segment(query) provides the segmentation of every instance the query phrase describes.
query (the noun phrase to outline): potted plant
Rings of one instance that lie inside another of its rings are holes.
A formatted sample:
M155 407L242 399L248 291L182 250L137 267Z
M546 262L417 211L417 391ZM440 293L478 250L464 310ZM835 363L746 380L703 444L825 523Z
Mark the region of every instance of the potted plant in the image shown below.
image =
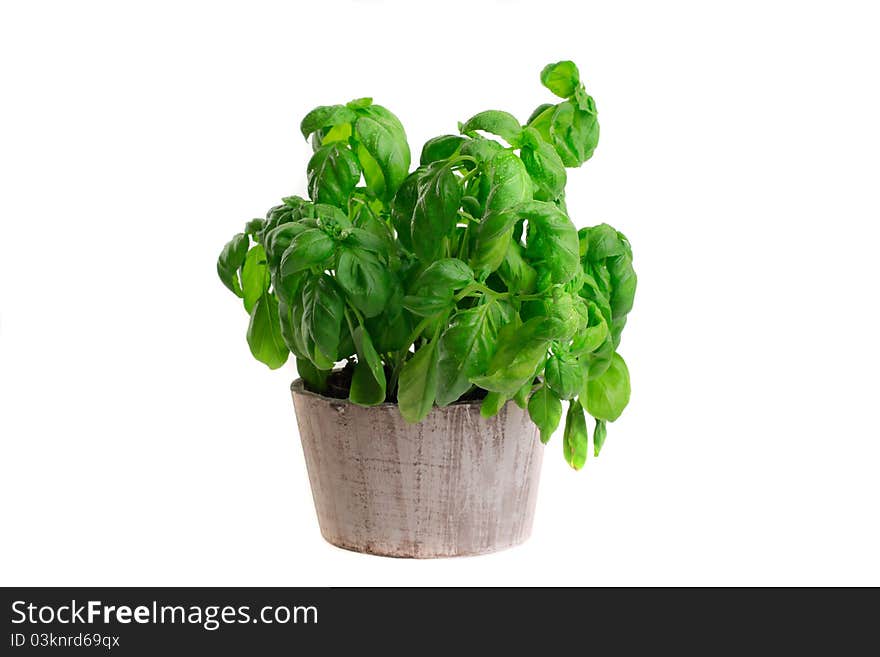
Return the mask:
M459 126L459 132L428 140L413 171L405 131L395 114L365 98L311 110L300 125L314 152L307 165L308 200L294 195L251 222L223 248L216 267L221 280L242 302L250 318L246 339L255 358L274 370L294 355L299 377L291 387L318 518L324 538L340 547L382 555L428 557L486 553L522 542L530 532L543 450L567 408L562 439L564 458L576 470L585 464L589 441L586 414L594 417L593 448L597 456L606 437L606 423L615 421L630 399L628 368L617 350L637 286L629 241L607 223L577 231L565 205L566 168L578 167L591 157L599 137L596 108L571 61L561 61L543 69L540 82L562 101L539 106L524 124L505 111L485 110Z

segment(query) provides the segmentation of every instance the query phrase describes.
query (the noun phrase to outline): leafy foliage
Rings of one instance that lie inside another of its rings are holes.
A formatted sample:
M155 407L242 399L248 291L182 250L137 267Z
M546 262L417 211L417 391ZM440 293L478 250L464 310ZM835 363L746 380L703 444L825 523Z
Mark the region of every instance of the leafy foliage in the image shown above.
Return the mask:
M437 405L446 405L482 389L482 415L493 416L510 400L527 409L546 444L562 420L563 401L568 403L563 434L563 455L575 470L584 466L589 452L586 413L594 417L593 453L599 455L608 425L620 416L630 398L629 370L617 350L634 298L637 280L628 239L608 224L576 230L565 205L566 168L578 167L592 156L600 137L596 108L573 62L562 61L544 67L540 82L561 101L539 105L524 124L504 110L484 110L459 125L459 134L443 134L425 143L414 171L404 128L395 115L369 98L316 108L305 116L300 126L314 153L306 166L309 199L291 195L267 212L265 219L253 219L223 249L216 267L222 283L241 299L250 320L246 338L254 356L271 368L281 367L293 352L300 375L316 392L324 390L331 372L341 360L351 363L350 401L367 406L396 401L405 420L419 422Z

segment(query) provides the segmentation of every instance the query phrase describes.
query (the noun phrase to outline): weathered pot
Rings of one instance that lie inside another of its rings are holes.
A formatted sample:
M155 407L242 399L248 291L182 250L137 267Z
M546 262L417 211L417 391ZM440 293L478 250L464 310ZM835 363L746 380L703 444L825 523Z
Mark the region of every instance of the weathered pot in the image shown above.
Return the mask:
M341 548L383 556L425 558L475 555L497 551L524 542L531 533L543 452L537 429L524 410L509 402L493 419L480 417L480 402L460 402L441 408L435 407L421 424L406 424L394 403L367 408L307 391L299 378L291 387L300 434L321 532L327 541Z

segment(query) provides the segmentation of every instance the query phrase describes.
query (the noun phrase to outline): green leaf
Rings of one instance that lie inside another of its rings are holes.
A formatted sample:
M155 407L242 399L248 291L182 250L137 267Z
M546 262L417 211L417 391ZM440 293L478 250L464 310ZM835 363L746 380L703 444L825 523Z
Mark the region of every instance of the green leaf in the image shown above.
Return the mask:
M357 119L357 114L346 106L342 105L335 105L331 106L321 106L314 109L303 118L300 128L305 139L320 129L336 126L341 124L350 123Z
M373 179L372 186L369 176L366 183L381 199L391 199L408 174L410 162L410 154L405 132L397 117L381 106L373 105L360 110L355 126L355 133L361 145L375 162L381 172L383 182Z
M605 318L596 303L592 301L585 301L588 314L588 321L586 326L582 327L574 337L570 350L572 354L577 355L587 354L599 349L609 336L609 328Z
M495 392L489 392L486 396L481 404L480 413L483 418L489 418L497 414L504 406L508 399L508 397L502 394Z
M562 405L560 400L545 384L539 387L532 395L528 403L528 409L531 419L539 427L542 443L547 443L558 426L562 413Z
M607 435L607 431L606 422L603 420L596 420L595 428L593 437L594 447L594 456L598 457Z
M546 66L541 73L541 83L553 93L562 98L568 98L574 95L576 90L580 84L579 72L573 61L561 61Z
M344 209L348 207L349 196L360 180L361 172L358 161L350 149L338 143L323 146L314 153L307 166L307 176L309 193L312 201L333 205Z
M570 401L567 413L563 436L563 449L564 457L571 467L577 470L581 469L586 462L588 446L588 436L585 417L583 410L577 401Z
M357 144L356 153L360 165L362 169L366 187L373 196L384 201L388 195L384 175L381 168L378 163L363 144Z
M436 261L427 267L417 279L413 287L416 290L425 287L434 288L438 287L450 290L458 290L473 282L473 272L467 264L456 258L446 258Z
M432 340L418 349L415 353L405 364L400 373L398 389L398 403L402 415L407 422L414 423L419 422L427 416L433 406L438 382L438 357L437 340Z
M362 248L344 246L340 251L339 261L336 267L336 280L348 296L351 303L367 317L372 317L382 312L391 294L392 289L390 276L387 266L383 264L375 254Z
M589 379L580 398L586 410L597 419L613 422L620 416L630 399L630 382L628 369L624 360L619 354L615 353L612 358L607 370L601 376Z
M604 223L596 226L580 229L579 234L580 248L584 249L584 255L590 262L599 262L611 257L625 254L627 242L621 239L622 235L611 226Z
M406 178L398 190L392 201L390 210L392 223L396 231L398 239L407 250L413 251L412 234L412 222L415 206L418 199L419 181L424 172L420 170L416 170Z
M524 138L524 143L521 150L520 156L525 167L535 185L534 199L544 201L554 201L563 195L567 179L565 166L554 147L545 141L532 127L525 129Z
M411 342L409 337L413 327L410 314L404 311L402 288L399 281L392 280L392 293L383 311L380 315L366 320L366 328L373 338L375 346L380 353L398 352L409 348Z
M487 390L502 393L511 397L528 381L532 380L547 351L550 341L540 336L545 320L541 316L529 320L517 328L513 322L507 324L499 331L496 350L491 360L486 375L471 377L471 382Z
M312 362L307 359L297 358L296 363L297 370L299 375L305 383L307 388L315 392L321 393L325 391L328 377L333 370L320 370L316 368Z
M384 402L386 395L386 379L382 362L373 345L371 338L362 326L357 326L352 333L358 356L358 361L353 374L349 398L352 402L364 406L373 406Z
M327 263L332 259L337 247L336 242L321 229L313 228L302 232L294 236L289 246L282 255L280 266L280 272L282 276L288 276L313 267L325 268Z
M486 202L486 213L497 212L511 208L531 199L532 182L522 161L513 153L507 150L496 153L489 162L486 178L489 189Z
M278 266L284 253L296 235L309 229L308 224L297 222L291 222L276 226L266 233L263 240L268 264L273 268Z
M441 336L439 347L439 379L436 397L438 405L445 406L455 401L471 387L471 378L485 373L488 369L495 347L497 337L501 327L511 321L514 309L507 303L490 299L484 303L470 309L460 310L453 315L447 328Z
M429 170L418 179L418 194L412 217L412 245L417 255L425 261L435 260L442 255L448 237L455 227L461 202L462 191L457 179L450 168L446 166L439 166Z
M523 257L524 250L521 244L517 242L511 242L502 261L498 267L497 272L509 291L518 294L529 294L534 292L536 288L537 272Z
M345 105L350 108L355 110L365 108L371 106L373 103L373 97L362 97L351 100Z
M514 401L521 409L526 410L531 393L534 385L533 381L529 381L524 384L516 394L513 399Z
M466 140L465 138L457 135L443 135L428 140L424 145L421 152L420 160L420 164L424 166L450 158L462 145Z
M507 112L495 110L488 110L476 114L461 126L460 130L464 135L479 130L500 136L512 146L519 147L522 131L522 127L517 119Z
M415 315L423 317L433 317L451 309L453 302L453 294L450 290L446 290L437 288L423 288L419 294L403 296L402 303L407 310Z
M307 341L302 332L301 318L302 314L302 306L298 298L293 306L279 297L278 309L279 315L281 335L290 352L294 354L298 360L308 361L310 352ZM299 295L299 288L295 291Z
M514 211L502 211L495 213L491 213L482 220L477 231L477 236L470 262L471 266L481 280L485 280L486 276L496 270L504 260L511 246L514 226L518 220L518 214Z
M333 279L326 272L316 276L310 276L305 280L302 290L302 306L301 329L309 344L309 357L319 369L331 369L337 360L344 312L344 302Z
M278 303L274 295L264 294L257 301L253 307L247 332L247 339L252 355L259 361L265 364L271 369L276 369L282 366L287 360L289 353L281 334L278 311Z
M264 248L258 244L248 251L241 272L242 289L245 308L249 314L257 302L269 288L269 275Z
M317 225L329 235L337 237L341 236L342 232L353 227L351 221L346 213L338 207L329 204L315 203L313 207L314 209L314 215L317 221Z
M246 223L244 232L248 235L254 237L255 240L260 233L264 229L266 220L260 218L256 218L251 220Z
M569 400L577 397L586 382L587 367L573 356L559 352L550 356L545 366L545 383L560 399Z
M481 137L467 139L461 146L460 153L475 159L480 163L487 163L497 154L505 150L503 146L498 142L494 140Z
M560 157L567 167L578 167L591 157L598 143L599 137L599 125L594 105L590 104L591 110L583 110L571 101L565 101L557 105L550 122L549 129L549 138Z
M312 139L313 150L317 150L323 146L329 145L335 143L348 143L352 133L352 123L343 123L335 126L320 129L313 134Z
M389 246L386 233L379 235L366 229L353 227L344 230L341 236L341 241L344 246L363 250L375 255L384 261L388 259Z
M546 272L553 283L564 284L574 277L579 268L579 245L577 231L568 216L553 204L540 201L532 201L517 208L518 216L528 221L528 233L525 254L530 263L539 273Z
M241 283L239 279L239 270L244 263L249 248L249 240L246 234L238 233L224 246L217 262L217 273L224 285L237 296L242 297Z

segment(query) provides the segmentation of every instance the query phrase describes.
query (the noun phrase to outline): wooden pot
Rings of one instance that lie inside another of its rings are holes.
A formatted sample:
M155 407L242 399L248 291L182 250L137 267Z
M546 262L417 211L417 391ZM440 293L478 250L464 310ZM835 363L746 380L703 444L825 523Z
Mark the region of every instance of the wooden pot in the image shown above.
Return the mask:
M509 401L494 418L481 418L479 401L462 402L435 408L418 424L406 424L394 403L367 408L307 391L299 378L291 386L298 425L320 528L325 540L341 548L376 555L415 558L429 558L485 554L513 546L527 539L531 531L543 453L537 430L527 413Z

